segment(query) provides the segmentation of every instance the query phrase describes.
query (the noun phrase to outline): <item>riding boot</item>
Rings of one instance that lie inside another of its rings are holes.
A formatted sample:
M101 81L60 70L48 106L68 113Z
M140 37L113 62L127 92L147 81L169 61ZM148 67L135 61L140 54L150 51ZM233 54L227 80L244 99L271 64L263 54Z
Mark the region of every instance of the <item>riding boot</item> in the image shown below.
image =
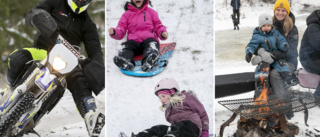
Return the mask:
M82 117L84 118L87 130L90 137L98 137L100 134L103 127L105 123L105 115L100 112L96 111L96 106L95 99L91 96L87 96L83 98L77 104L77 106L78 110Z

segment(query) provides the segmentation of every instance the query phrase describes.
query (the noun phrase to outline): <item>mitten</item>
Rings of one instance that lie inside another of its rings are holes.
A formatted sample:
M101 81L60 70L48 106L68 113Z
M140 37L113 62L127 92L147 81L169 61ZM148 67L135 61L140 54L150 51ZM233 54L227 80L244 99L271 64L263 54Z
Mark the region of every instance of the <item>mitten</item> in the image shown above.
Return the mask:
M286 53L281 51L275 50L277 51L274 51L270 52L272 56L272 57L274 60L275 61L281 60L282 59L286 59Z
M247 54L246 54L245 58L248 63L250 63L250 61L252 57L252 53L250 52Z
M257 55L258 56L253 57L251 61L252 65L254 65L254 66L260 63L262 60L261 56Z
M262 59L262 61L263 61L269 64L272 64L274 61L272 57L272 54L266 51L265 50L264 48L260 48L258 51L258 55L260 55Z

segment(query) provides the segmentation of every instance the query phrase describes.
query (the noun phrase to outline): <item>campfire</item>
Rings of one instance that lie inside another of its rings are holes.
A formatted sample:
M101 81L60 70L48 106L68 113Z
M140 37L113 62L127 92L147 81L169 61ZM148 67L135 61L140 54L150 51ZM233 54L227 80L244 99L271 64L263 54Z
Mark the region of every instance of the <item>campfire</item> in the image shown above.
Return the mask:
M267 137L265 136L272 137L287 137L285 136L292 137L299 133L299 129L296 125L291 124L286 120L284 115L279 108L287 109L285 108L291 106L289 105L286 106L286 102L283 100L280 101L279 98L274 97L272 100L269 96L272 94L270 88L268 88L265 78L260 75L261 87L257 88L254 97L254 102L252 108L246 109L249 111L243 111L241 115L242 115L238 121L237 126L236 137ZM254 114L252 118L245 118L246 113ZM273 113L272 111L279 111ZM264 70L267 71L269 70Z
M300 111L305 111L306 116L308 113L308 109L316 106L320 102L317 100L315 100L313 96L301 95L290 95L288 94L274 95L271 90L268 86L268 80L265 80L264 77L260 76L261 84L259 84L263 86L257 87L255 93L254 98L239 99L233 100L229 100L219 101L219 103L234 113L231 118L224 123L221 127L220 132L220 136L222 137L223 135L224 128L234 121L237 115L240 115L240 118L237 123L237 129L235 133L235 137L293 137L299 133L299 128L295 125L288 122L285 117L285 113L292 113ZM307 126L307 121L305 118L305 123Z
M236 137L286 137L293 137L293 136L298 134L300 129L296 126L292 124L287 122L283 114L281 114L279 115L270 116L264 119L253 119L255 118L248 119L241 117L238 121L236 135Z

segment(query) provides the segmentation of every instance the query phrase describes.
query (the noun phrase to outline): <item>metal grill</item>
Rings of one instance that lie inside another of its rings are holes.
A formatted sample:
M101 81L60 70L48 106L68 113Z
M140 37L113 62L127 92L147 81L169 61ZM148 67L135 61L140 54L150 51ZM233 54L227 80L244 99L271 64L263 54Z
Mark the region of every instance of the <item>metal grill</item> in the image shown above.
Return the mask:
M273 115L287 113L297 112L309 109L314 107L320 104L320 98L316 98L310 93L305 93L299 92L290 96L286 95L272 95L268 96L268 100L263 102L264 101L256 101L252 98L239 99L231 100L227 100L219 101L218 103L222 105L231 111L236 113L241 116L248 119L253 118L261 119Z

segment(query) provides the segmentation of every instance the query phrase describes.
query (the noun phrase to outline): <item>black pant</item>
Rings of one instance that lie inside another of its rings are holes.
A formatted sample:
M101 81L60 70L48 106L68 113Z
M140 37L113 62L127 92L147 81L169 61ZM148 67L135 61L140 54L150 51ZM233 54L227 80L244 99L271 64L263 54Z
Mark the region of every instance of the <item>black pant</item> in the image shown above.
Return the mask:
M152 38L149 38L140 43L135 42L137 41L131 40L130 40L121 44L124 46L119 52L119 56L123 57L130 60L133 64L135 64L134 59L135 56L139 55L143 55L142 62L143 65L145 59L147 58L149 54L154 53L159 54L159 44L156 40Z
M10 87L15 87L19 79L22 78L23 74L27 71L28 67L26 64L28 62L32 60L33 59L31 54L28 50L20 49L14 52L9 55L8 60L7 76L7 80Z
M239 9L235 10L237 9L233 9L233 13L236 19L238 20L238 24L240 24L240 14Z
M176 123L170 126L163 125L159 125L151 127L150 129L146 129L145 131L141 132L139 132L137 136L140 137L153 137L151 136L163 137L166 135L172 134L173 135L177 137L199 137L199 129L196 124L195 124L189 120L185 120Z

